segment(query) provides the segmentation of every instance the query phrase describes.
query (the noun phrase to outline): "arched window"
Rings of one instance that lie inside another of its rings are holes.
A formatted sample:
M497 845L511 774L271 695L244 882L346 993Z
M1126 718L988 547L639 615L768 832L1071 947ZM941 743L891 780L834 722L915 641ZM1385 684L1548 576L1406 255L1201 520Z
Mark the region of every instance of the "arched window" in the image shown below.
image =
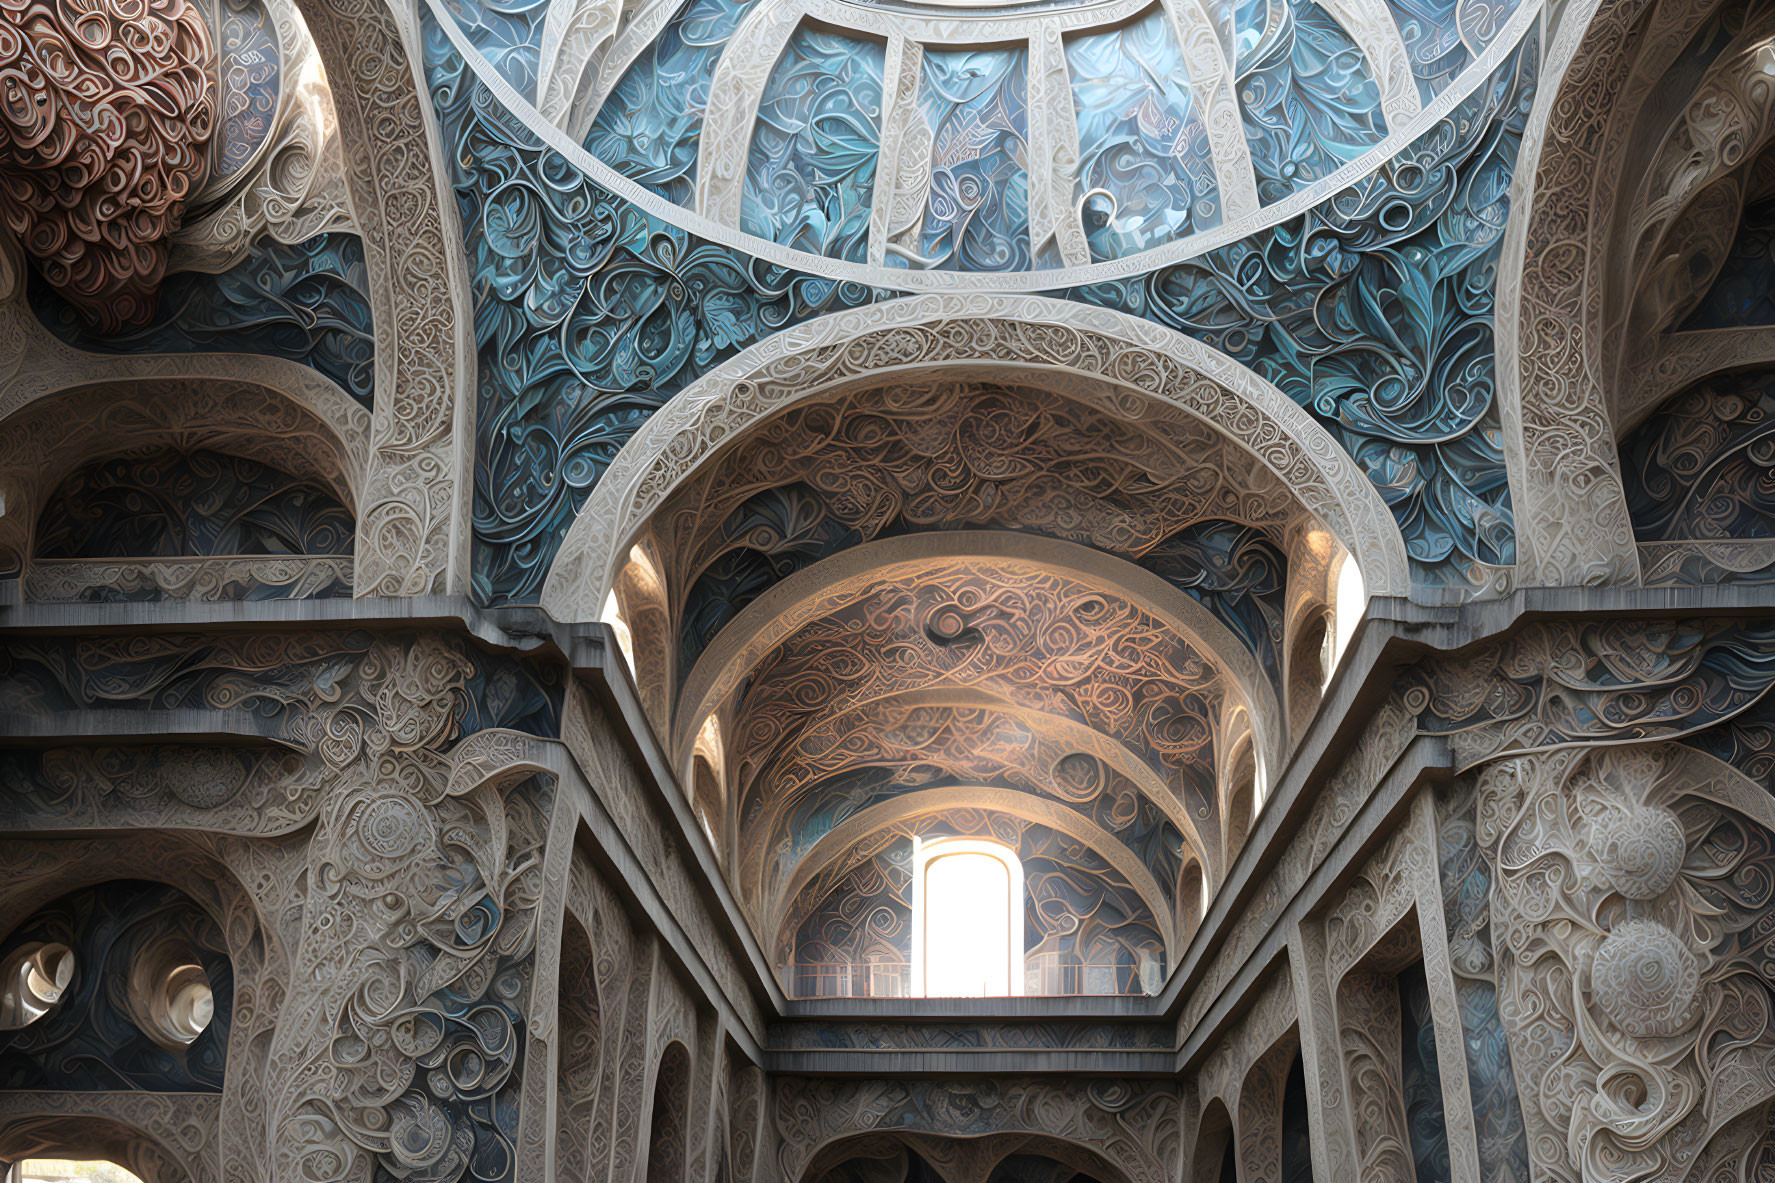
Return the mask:
M997 842L969 839L944 839L918 843L914 851L913 972L914 992L929 997L989 997L1023 994L1023 871L1015 851Z
M662 1055L656 1079L650 1127L649 1150L645 1177L646 1183L685 1183L688 1160L687 1141L689 1130L688 1106L690 1082L689 1053L682 1042L672 1041Z
M1334 627L1332 636L1328 638L1330 646L1325 664L1324 681L1327 686L1341 661L1356 628L1363 617L1368 599L1366 588L1359 566L1351 555L1346 554L1341 561L1336 584L1333 615Z

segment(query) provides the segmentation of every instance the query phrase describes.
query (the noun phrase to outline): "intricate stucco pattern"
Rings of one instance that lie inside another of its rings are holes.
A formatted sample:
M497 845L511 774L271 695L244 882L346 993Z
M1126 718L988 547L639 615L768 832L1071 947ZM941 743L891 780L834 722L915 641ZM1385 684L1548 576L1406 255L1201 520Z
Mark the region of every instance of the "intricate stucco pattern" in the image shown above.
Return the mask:
M481 598L535 599L562 532L616 450L674 389L758 337L830 308L875 300L872 290L763 266L625 205L534 140L476 79L433 21L428 20L425 41L431 92L447 142L474 147L449 156L481 305L476 323L480 354L474 588Z
M140 6L116 3L74 8L48 2L8 5L0 14L0 213L51 284L107 333L143 322L151 316L167 260L169 234L179 227L185 204L201 188L209 169L207 146L217 121L213 37L198 7L183 0L153 0Z
M1477 839L1497 867L1491 914L1501 1009L1510 1038L1532 1162L1546 1178L1575 1179L1673 1176L1691 1164L1716 1127L1775 1094L1775 996L1770 995L1767 921L1775 882L1775 816L1766 793L1729 771L1677 747L1577 750L1506 760L1486 769L1478 782Z
M357 235L334 231L291 245L263 238L238 263L218 275L186 270L170 276L161 287L158 307L137 326L121 331L114 325L95 330L59 295L42 284L32 284L32 301L38 317L64 341L88 351L128 353L181 353L198 351L259 354L286 358L316 369L367 408L374 403L375 341L362 242Z
M151 649L130 645L126 671L116 640L11 646L3 709L34 713L104 705L112 711L256 711L270 735L306 753L305 773L320 783L306 799L313 830L302 856L307 886L284 901L301 918L288 972L310 985L288 999L270 1036L264 1105L275 1177L297 1179L360 1178L378 1157L389 1170L447 1178L475 1163L486 1179L508 1178L515 1140L522 1024L531 983L541 855L553 795L533 741L507 724L547 733L558 729L559 691L511 663L481 658L437 637L342 634L215 643L169 635ZM232 795L192 796L192 783L162 776L146 780L191 808L226 808ZM155 764L154 749L115 760L112 769Z
M829 317L762 342L688 388L638 428L635 443L618 453L567 536L545 592L544 605L560 619L596 619L630 541L665 498L730 438L805 400L889 366L902 372L979 364L982 358L1011 357L1030 370L1030 383L1055 383L1074 398L1120 418L1144 419L1182 410L1215 426L1260 459L1356 555L1371 594L1404 594L1409 584L1405 549L1382 497L1327 432L1281 392L1218 352L1162 328L1104 309L1084 309L1037 297L918 297Z
M1510 181L1539 57L1533 37L1479 91L1380 171L1310 214L1187 262L1135 279L1075 289L1069 297L1129 311L1177 328L1245 363L1323 421L1383 495L1405 535L1416 582L1473 592L1499 580L1515 559L1509 492L1499 439L1490 312L1494 275L1510 205ZM1381 209L1398 210L1397 223L1376 221Z
M1637 621L1539 624L1468 659L1424 664L1400 677L1396 692L1425 732L1447 736L1460 766L1469 767L1498 755L1592 742L1621 742L1674 737L1716 724L1756 702L1775 681L1775 630L1765 623L1703 619L1647 623Z
M879 1130L974 1137L1011 1132L1038 1134L1087 1144L1122 1173L1128 1183L1156 1183L1169 1178L1168 1164L1178 1139L1176 1087L1164 1081L1051 1081L1013 1077L973 1082L786 1079L778 1087L772 1120L779 1140L779 1170L783 1179L801 1179L804 1165L837 1136Z
M1191 416L1150 414L1129 422L1039 388L933 378L796 405L766 423L672 494L651 521L679 631L676 667L681 681L722 626L780 579L831 554L878 537L948 529L1011 528L1063 538L1141 563L1213 611L1244 643L1271 678L1279 677L1287 541L1302 515L1292 493L1261 462Z
M467 428L472 381L470 327L473 317L456 242L459 233L447 213L448 183L436 154L436 127L423 102L415 61L395 12L376 0L343 0L308 9L311 30L324 60L339 65L330 71L354 215L362 231L376 337L377 391L365 477L358 502L359 532L353 590L359 595L405 596L466 590L469 548L465 526L472 465Z
M1033 570L979 561L953 561L861 588L843 605L798 629L753 670L735 707L729 758L742 790L770 756L824 717L889 690L903 692L937 686L983 690L1019 706L1076 719L1116 738L1141 755L1198 818L1207 818L1215 803L1210 757L1226 683L1201 650L1132 603L1090 585Z

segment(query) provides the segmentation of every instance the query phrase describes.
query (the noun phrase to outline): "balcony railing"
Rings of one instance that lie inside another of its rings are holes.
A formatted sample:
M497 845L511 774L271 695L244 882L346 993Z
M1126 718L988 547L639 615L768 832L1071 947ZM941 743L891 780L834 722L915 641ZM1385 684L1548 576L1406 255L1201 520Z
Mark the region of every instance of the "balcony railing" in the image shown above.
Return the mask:
M797 962L790 965L790 996L800 999L841 998L913 998L911 966L905 961L841 962ZM1031 959L1025 962L1024 989L1025 996L1075 996L1145 994L1139 967L1117 962L1070 962L1055 958Z

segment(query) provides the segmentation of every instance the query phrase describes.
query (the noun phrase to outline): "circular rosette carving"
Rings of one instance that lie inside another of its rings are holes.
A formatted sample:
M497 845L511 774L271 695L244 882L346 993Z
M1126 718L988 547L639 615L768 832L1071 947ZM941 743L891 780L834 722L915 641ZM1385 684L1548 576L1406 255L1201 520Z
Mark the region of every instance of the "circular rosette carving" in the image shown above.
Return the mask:
M366 897L387 881L403 875L414 859L430 847L435 825L424 807L402 793L386 793L363 798L350 805L332 855L321 868L321 888L332 891L348 885Z
M1683 1028L1690 1020L1699 989L1700 978L1698 960L1677 934L1655 921L1634 918L1618 926L1600 945L1594 959L1591 973L1594 1003L1606 1018L1627 1034L1638 1038L1670 1035Z
M214 49L199 9L183 0L80 0L55 4L34 0L0 6L0 213L54 287L105 332L113 333L151 318L168 257L168 237L180 224L185 202L199 190L208 171L206 146L215 122Z
M1686 839L1680 822L1669 809L1654 805L1639 804L1601 819L1592 829L1591 844L1594 857L1617 891L1631 900L1652 900L1664 894L1676 881L1686 854Z

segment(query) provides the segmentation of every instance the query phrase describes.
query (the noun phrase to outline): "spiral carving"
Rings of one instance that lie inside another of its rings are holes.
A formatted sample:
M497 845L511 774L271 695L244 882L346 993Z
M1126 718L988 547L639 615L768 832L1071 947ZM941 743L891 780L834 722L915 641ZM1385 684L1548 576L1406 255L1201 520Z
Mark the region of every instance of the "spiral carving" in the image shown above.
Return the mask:
M1600 1010L1627 1034L1639 1037L1670 1035L1684 1026L1690 1017L1699 986L1699 967L1694 955L1674 932L1653 921L1637 919L1624 922L1599 946L1592 968L1593 991Z
M215 124L214 48L201 13L185 0L72 0L68 3L10 0L0 6L0 213L51 284L107 333L146 322L153 314L168 255L168 237L180 224L185 204L200 188L208 171L206 148Z

